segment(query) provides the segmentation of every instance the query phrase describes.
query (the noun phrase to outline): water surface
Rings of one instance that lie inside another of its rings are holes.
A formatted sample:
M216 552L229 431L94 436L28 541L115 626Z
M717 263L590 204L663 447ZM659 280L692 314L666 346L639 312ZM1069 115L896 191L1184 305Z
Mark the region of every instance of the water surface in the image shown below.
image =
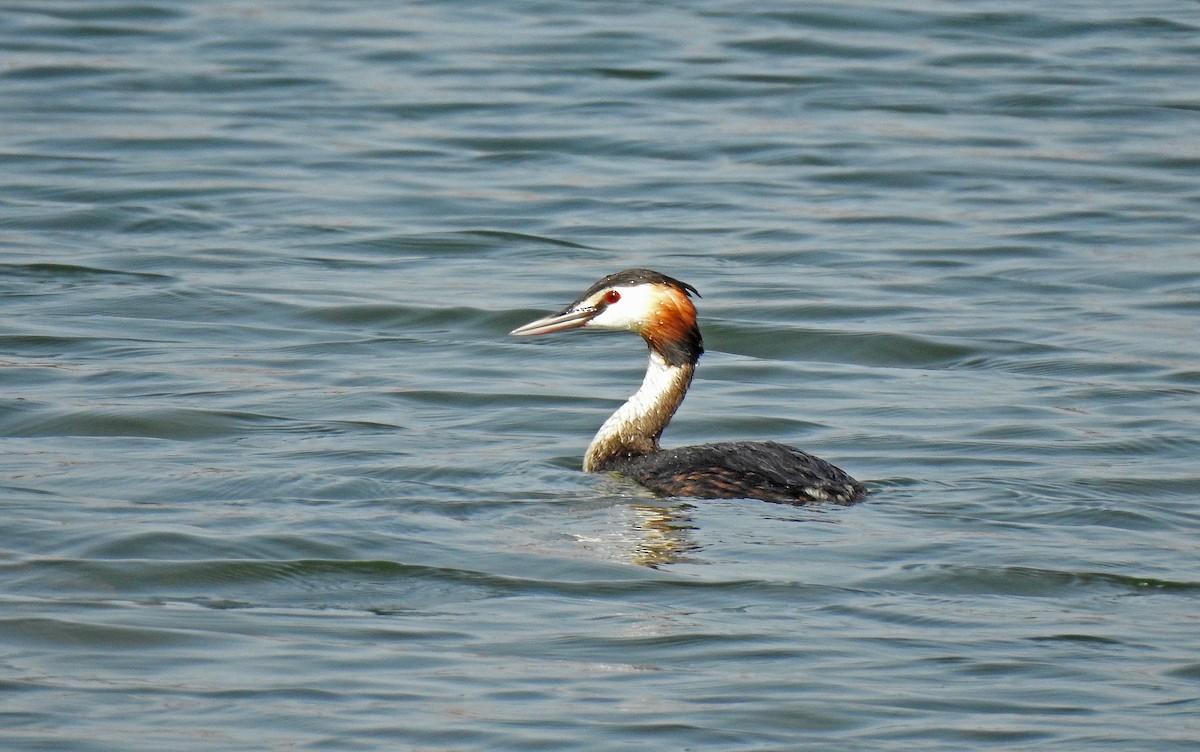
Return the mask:
M277 749L1186 750L1200 738L1198 414L1200 15L1193 3L815 3L164 3L9 2L0 12L0 625L0 737L6 749L107 750ZM590 434L640 380L645 348L633 337L574 334L525 341L506 332L571 300L598 277L629 266L651 266L697 286L707 353L666 444L766 438L804 446L867 481L873 495L854 508L654 499L621 481L578 472Z

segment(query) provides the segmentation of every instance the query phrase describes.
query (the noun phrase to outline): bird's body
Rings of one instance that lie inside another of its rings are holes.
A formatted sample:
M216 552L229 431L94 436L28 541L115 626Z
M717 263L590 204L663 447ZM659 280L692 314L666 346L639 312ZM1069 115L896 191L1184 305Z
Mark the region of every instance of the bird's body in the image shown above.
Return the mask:
M613 460L602 469L618 472L665 496L682 496L700 498L755 498L767 501L793 503L809 501L826 501L845 504L852 503L863 495L864 487L840 469L817 457L782 443L745 441L708 444L661 450L649 454Z
M703 498L749 498L792 503L822 501L849 504L865 496L865 488L840 469L799 449L773 442L728 442L662 450L658 440L685 396L704 346L690 294L698 294L692 286L652 270L631 269L602 278L565 310L513 330L512 335L537 335L583 327L632 331L642 336L651 351L647 374L639 390L603 424L585 453L583 468L589 472L618 472L663 495Z

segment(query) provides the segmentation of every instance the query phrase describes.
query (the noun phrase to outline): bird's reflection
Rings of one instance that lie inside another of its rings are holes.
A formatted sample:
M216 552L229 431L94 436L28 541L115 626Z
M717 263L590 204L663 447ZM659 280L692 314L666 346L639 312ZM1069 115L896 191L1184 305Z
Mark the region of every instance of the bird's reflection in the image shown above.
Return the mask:
M575 536L576 540L594 553L608 558L651 568L656 568L684 561L702 549L690 533L696 529L691 518L692 504L662 500L631 500L627 498L610 508L603 529L588 534Z
M629 508L632 529L639 537L630 553L631 562L642 566L655 567L675 563L698 551L700 547L691 536L690 532L695 529L690 516L691 504L676 503L671 505L641 504L630 504Z

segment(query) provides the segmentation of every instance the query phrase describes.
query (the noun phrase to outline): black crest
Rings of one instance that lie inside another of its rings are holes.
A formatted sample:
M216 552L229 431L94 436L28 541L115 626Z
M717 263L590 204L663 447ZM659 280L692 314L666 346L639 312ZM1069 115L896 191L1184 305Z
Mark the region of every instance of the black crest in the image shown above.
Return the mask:
M674 278L652 270L636 268L625 270L608 275L595 283L584 293L581 299L589 297L602 289L619 286L630 286L648 283L669 285L681 291L690 296L700 297L699 292L691 285Z

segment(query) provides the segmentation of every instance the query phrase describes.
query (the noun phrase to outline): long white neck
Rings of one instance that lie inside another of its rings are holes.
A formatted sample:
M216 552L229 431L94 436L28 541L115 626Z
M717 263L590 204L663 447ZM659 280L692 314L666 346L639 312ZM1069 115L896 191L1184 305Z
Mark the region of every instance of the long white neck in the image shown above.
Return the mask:
M610 417L603 424L589 446L585 455L583 468L585 472L603 470L607 464L619 458L638 456L659 451L659 438L686 395L694 373L695 364L671 365L655 351L651 349L649 364L643 383L636 393Z

